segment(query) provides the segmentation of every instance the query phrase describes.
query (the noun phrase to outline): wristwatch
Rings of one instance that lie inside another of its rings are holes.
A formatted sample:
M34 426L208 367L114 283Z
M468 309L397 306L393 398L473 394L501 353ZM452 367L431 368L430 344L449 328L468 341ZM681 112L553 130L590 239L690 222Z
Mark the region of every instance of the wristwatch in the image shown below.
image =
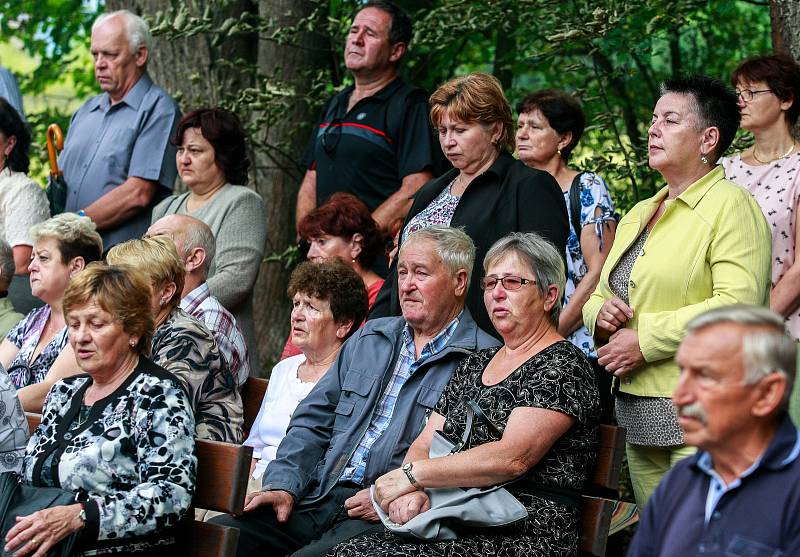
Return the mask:
M87 521L87 517L85 508L85 504L81 502L82 503L78 503L81 505L81 509L78 514L78 516L82 521L85 524Z
M412 473L413 464L412 462L408 462L401 467L402 470L411 484L415 489L420 489L421 487L414 477Z

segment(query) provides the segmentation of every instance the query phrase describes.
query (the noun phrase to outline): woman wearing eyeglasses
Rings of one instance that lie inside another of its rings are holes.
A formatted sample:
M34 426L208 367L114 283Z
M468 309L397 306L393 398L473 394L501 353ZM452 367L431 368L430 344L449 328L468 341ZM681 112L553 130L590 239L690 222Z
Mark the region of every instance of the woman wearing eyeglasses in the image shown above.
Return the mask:
M510 154L514 149L514 124L511 108L497 79L486 73L473 73L449 81L440 86L430 98L432 123L437 130L441 149L454 168L423 186L416 195L400 234L400 245L414 231L432 225L462 227L474 242L477 250L473 276L480 274L479 263L491 245L511 232L533 231L541 234L565 254L569 229L566 207L561 189L549 173L527 167ZM400 314L396 280L391 272L379 294L370 317ZM477 281L473 281L467 294L466 305L481 329L497 336L483 302L483 297Z
M466 356L452 376L423 431L407 451L403 466L376 479L375 499L395 524L403 524L431 507L425 489L443 487L488 487L511 481L506 487L526 508L528 516L503 528L457 527L458 539L431 543L415 543L386 532L371 534L338 545L335 557L446 555L514 555L564 557L578 555L579 495L594 464L599 403L594 373L583 352L557 332L565 279L563 252L535 233L512 233L491 246L483 262L485 277L480 281L485 307L504 345ZM474 401L484 416L477 414L465 451L432 460L428 458L434 431L441 430L450 438L461 439L466 427L468 401Z
M202 108L186 114L178 124L173 142L177 147L176 161L179 174L189 191L183 194L165 199L153 209L152 223L165 215L180 214L192 216L204 222L211 228L216 240L216 253L207 280L211 292L235 317L243 332L249 350L251 369L259 369L253 314L253 288L257 278L265 249L266 235L266 212L261 196L245 186L250 165L244 129L238 117L230 111L220 108Z
M615 375L617 387L615 409L618 423L627 429L627 455L636 502L642 508L662 476L679 460L693 453L695 448L686 446L671 398L681 372L673 359L691 318L711 308L736 303L767 304L770 257L770 232L756 201L745 191L725 178L723 169L716 162L733 141L740 119L735 94L721 82L701 75L666 81L654 110L648 134L649 166L660 173L667 184L651 198L639 202L618 223L615 240L601 272L600 283L582 309L585 324L598 343L598 362Z
M800 341L800 263L795 256L800 237L800 229L797 225L797 214L800 209L800 150L791 131L800 114L800 67L789 55L771 55L751 58L739 65L733 73L731 80L737 91L742 116L740 126L754 135L755 143L744 151L721 161L729 179L747 188L759 204L772 230L772 263L770 307L785 317L788 334Z

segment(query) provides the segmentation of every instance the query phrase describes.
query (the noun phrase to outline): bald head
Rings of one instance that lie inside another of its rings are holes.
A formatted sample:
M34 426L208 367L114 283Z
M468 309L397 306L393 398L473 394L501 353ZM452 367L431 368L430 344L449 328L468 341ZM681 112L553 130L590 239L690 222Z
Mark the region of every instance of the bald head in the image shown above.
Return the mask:
M210 228L203 221L187 215L174 214L163 217L152 224L147 231L146 236L166 235L173 239L181 259L191 266L191 262L197 251L202 249L203 255L203 260L198 269L202 274L203 281L207 276L215 255L216 247L215 238ZM191 273L192 269L187 268L187 272Z

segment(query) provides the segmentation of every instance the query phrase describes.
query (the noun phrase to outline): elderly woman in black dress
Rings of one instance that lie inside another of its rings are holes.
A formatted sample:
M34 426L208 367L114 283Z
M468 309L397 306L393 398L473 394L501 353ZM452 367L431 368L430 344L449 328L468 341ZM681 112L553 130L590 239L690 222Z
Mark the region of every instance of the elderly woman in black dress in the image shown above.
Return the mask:
M428 555L487 555L566 556L578 554L578 495L594 463L599 403L594 374L583 353L559 334L557 328L565 276L561 252L535 233L513 233L494 244L484 259L485 276L480 283L487 312L504 343L502 347L483 350L466 358L455 372L423 431L411 446L402 467L380 477L375 484L375 499L395 523L402 524L429 508L428 488L492 486L519 479L506 487L526 507L529 517L505 527L460 529L458 539L428 543L411 542L387 532L363 536L336 546L336 557ZM434 431L442 429L449 438L460 438L466 427L466 401L475 401L495 428L476 418L467 450L440 458L428 458Z

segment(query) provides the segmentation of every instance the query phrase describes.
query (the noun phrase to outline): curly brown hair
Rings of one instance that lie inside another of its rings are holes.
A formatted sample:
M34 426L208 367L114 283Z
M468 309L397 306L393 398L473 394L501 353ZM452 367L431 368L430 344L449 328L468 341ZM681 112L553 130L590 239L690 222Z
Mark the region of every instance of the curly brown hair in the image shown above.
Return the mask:
M345 339L358 329L366 317L368 310L368 297L364 283L352 267L337 257L318 262L307 261L300 264L292 273L289 282L287 293L290 299L299 293L314 297L329 302L334 322L341 324L351 320L353 324Z

